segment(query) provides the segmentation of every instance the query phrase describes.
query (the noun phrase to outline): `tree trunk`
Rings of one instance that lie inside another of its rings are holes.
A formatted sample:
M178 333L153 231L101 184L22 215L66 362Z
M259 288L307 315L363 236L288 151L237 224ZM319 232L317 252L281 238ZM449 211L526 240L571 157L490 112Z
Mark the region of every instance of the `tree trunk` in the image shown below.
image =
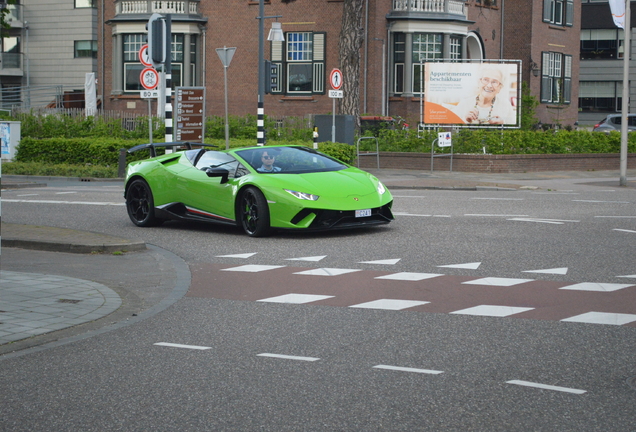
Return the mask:
M356 128L359 128L360 102L360 50L363 40L363 9L365 0L345 0L343 4L343 12L341 32L339 42L339 68L342 72L343 78L343 84L342 89L344 93L344 97L339 100L339 113L346 115L353 115L355 119Z

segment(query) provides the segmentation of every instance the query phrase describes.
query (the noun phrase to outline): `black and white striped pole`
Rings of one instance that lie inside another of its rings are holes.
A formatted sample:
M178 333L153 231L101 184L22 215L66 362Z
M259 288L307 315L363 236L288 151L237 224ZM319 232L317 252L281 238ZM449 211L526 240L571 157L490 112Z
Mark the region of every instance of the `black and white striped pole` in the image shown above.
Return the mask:
M173 142L173 119L172 96L171 57L171 14L167 14L165 17L159 14L153 14L150 18L147 25L148 33L148 51L150 60L155 68L163 65L163 69L165 77L165 114L164 118L165 126L165 142ZM171 152L172 150L166 148L166 152Z

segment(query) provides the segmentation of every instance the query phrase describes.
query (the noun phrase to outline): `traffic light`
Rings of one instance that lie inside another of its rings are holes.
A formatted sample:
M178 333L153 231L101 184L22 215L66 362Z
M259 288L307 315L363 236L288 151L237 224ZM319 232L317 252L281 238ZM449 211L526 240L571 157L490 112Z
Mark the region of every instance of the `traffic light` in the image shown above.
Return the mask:
M148 55L153 65L156 67L166 62L166 22L163 16L159 14L153 14L150 18L146 26L148 33Z
M265 93L270 94L277 90L278 90L278 64L273 64L270 60L265 60Z

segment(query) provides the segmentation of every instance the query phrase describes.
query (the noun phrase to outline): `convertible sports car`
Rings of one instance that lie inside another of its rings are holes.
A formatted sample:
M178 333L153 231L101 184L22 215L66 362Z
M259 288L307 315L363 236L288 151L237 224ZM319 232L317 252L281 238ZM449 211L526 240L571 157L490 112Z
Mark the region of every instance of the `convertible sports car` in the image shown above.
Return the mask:
M393 220L391 193L377 178L370 174L309 148L298 146L264 146L217 151L208 148L213 146L179 142L147 144L133 147L128 152L150 149L151 158L130 163L127 168L124 194L129 217L134 224L141 227L156 226L169 219L205 221L239 226L251 237L267 236L273 229L312 230L344 229L388 223ZM156 157L156 147L186 148Z

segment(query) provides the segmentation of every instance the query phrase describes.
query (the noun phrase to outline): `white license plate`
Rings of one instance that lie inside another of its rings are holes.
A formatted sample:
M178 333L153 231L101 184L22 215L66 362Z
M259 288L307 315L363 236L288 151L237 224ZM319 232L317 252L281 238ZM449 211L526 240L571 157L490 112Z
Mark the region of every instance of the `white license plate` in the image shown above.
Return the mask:
M368 217L372 215L371 209L364 209L362 210L356 210L355 212L355 216L356 218L363 217Z

